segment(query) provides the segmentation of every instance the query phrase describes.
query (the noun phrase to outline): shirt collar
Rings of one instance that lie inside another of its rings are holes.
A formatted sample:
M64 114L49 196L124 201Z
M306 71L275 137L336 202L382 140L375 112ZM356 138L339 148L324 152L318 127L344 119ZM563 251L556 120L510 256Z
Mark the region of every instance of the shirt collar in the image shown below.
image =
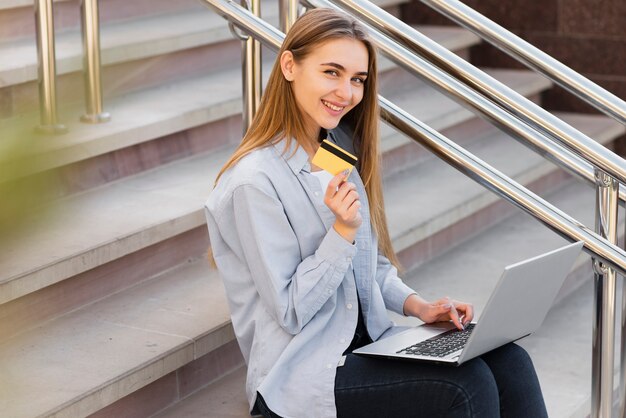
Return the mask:
M310 164L308 160L308 155L304 149L300 146L295 138L293 138L289 147L286 152L283 152L287 143L286 139L283 139L274 143L273 145L278 153L284 159L296 176L302 171L310 172ZM336 143L336 140L332 131L328 131L328 138L331 142Z
M272 144L273 145L278 155L283 158L293 172L293 173L297 175L304 169L310 170L310 166L308 162L308 155L304 149L300 146L295 138L292 138L290 146L285 151L285 148L288 142L285 138Z

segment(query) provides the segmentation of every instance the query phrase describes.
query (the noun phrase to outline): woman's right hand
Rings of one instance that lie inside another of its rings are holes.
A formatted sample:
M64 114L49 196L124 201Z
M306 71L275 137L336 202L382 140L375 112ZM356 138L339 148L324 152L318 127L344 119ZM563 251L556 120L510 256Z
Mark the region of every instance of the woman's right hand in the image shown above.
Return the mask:
M335 176L329 183L325 194L324 203L328 206L335 216L336 220L333 226L340 235L350 242L354 242L356 233L362 222L362 216L360 212L361 203L354 183L345 181L349 173L345 171Z

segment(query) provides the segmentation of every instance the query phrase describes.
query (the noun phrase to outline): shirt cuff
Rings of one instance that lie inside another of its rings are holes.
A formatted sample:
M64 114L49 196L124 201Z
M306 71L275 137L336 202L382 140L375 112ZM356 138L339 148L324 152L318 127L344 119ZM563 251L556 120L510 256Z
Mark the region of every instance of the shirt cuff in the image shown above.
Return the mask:
M323 259L327 260L332 263L344 261L350 262L357 252L357 248L355 243L350 243L344 238L332 227L331 227L322 241L317 251L317 255Z
M417 294L418 293L402 282L401 282L396 286L386 292L386 302L387 308L401 315L406 316L404 312L404 303L409 296L413 294Z

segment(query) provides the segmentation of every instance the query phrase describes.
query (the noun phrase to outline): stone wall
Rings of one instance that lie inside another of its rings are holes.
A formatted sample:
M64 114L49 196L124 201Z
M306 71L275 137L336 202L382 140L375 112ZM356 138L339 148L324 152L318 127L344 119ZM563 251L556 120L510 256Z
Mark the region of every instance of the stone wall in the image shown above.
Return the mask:
M464 3L496 22L623 99L626 99L626 0L529 0L525 1L505 0L464 0ZM519 64L492 46L484 44L472 50L472 63L481 66L523 68ZM560 88L553 88L543 97L547 109L583 112L597 112ZM403 6L402 15L404 20L409 23L454 24L417 0Z

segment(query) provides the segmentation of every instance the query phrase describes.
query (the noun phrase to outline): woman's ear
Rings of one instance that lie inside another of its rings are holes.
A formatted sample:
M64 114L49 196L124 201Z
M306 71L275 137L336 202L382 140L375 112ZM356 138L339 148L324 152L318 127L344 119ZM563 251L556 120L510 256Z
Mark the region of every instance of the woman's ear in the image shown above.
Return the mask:
M295 62L293 58L293 55L291 51L284 51L280 58L280 62L281 68L283 75L287 81L293 81L294 77L295 67Z

